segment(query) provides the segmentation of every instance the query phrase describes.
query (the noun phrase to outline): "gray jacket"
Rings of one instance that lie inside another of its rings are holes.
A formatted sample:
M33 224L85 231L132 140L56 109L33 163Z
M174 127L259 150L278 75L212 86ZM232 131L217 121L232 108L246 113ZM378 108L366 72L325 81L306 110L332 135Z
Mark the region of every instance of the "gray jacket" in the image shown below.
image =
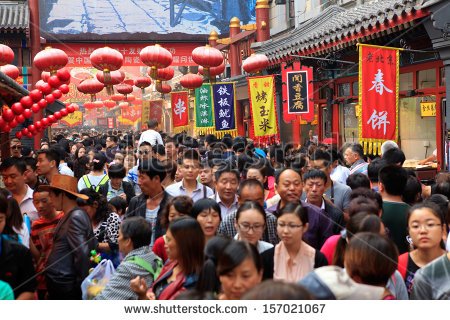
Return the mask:
M95 297L96 300L137 300L139 296L130 289L130 281L136 277L139 276L145 280L148 288L150 288L154 280L154 275L139 265L131 261L130 258L135 257L139 257L150 263L153 269L157 271L157 263L160 258L158 257L147 247L141 247L133 250L129 253L127 255L118 267L110 280L102 292Z

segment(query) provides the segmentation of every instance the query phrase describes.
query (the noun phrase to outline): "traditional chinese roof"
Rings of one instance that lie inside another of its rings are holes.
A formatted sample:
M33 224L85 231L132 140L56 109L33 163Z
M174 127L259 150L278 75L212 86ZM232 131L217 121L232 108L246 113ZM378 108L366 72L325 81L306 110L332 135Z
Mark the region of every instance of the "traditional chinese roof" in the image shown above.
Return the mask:
M337 50L353 45L362 40L367 41L389 32L402 30L410 27L413 21L428 15L426 8L431 1L435 2L440 0L376 0L347 10L338 6L331 6L323 11L320 15L303 23L298 27L277 37L262 43L258 52L266 54L273 63L285 60L292 54L305 55L318 55Z
M29 9L27 1L2 1L0 4L0 32L23 32L28 30L30 17Z

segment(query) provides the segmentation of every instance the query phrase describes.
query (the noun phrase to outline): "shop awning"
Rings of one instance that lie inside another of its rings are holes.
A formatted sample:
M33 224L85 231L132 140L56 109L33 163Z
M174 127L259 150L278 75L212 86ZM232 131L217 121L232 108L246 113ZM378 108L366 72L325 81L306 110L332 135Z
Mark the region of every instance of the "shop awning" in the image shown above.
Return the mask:
M30 14L28 5L28 1L2 1L0 4L0 32L23 32L29 30Z
M338 6L332 6L326 9L316 17L307 21L291 31L262 43L257 51L268 56L272 63L288 60L291 54L307 55L319 55L338 50L355 44L359 41L367 41L393 31L399 31L410 27L413 21L429 15L426 9L432 1L434 3L440 0L377 0L349 9L345 9Z

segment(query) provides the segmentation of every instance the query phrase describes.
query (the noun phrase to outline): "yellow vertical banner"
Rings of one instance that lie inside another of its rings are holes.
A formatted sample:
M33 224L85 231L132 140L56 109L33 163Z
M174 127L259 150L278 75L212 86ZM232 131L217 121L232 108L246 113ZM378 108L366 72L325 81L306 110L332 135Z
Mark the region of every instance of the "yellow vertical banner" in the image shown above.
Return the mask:
M251 77L248 78L248 82L250 103L253 121L253 128L255 137L273 136L278 134L277 120L275 99L274 90L274 75L269 76Z
M144 126L150 118L150 101L146 100L143 100L142 103L142 108L141 121L141 125Z

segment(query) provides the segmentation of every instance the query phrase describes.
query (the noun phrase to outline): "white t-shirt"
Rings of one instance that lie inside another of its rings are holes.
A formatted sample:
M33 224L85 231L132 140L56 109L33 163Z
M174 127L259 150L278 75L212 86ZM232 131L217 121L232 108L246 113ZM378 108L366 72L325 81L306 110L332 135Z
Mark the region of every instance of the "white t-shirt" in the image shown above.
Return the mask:
M150 129L143 132L140 137L139 144L139 145L144 141L148 142L153 146L157 144L164 145L161 135L156 131L152 129Z

